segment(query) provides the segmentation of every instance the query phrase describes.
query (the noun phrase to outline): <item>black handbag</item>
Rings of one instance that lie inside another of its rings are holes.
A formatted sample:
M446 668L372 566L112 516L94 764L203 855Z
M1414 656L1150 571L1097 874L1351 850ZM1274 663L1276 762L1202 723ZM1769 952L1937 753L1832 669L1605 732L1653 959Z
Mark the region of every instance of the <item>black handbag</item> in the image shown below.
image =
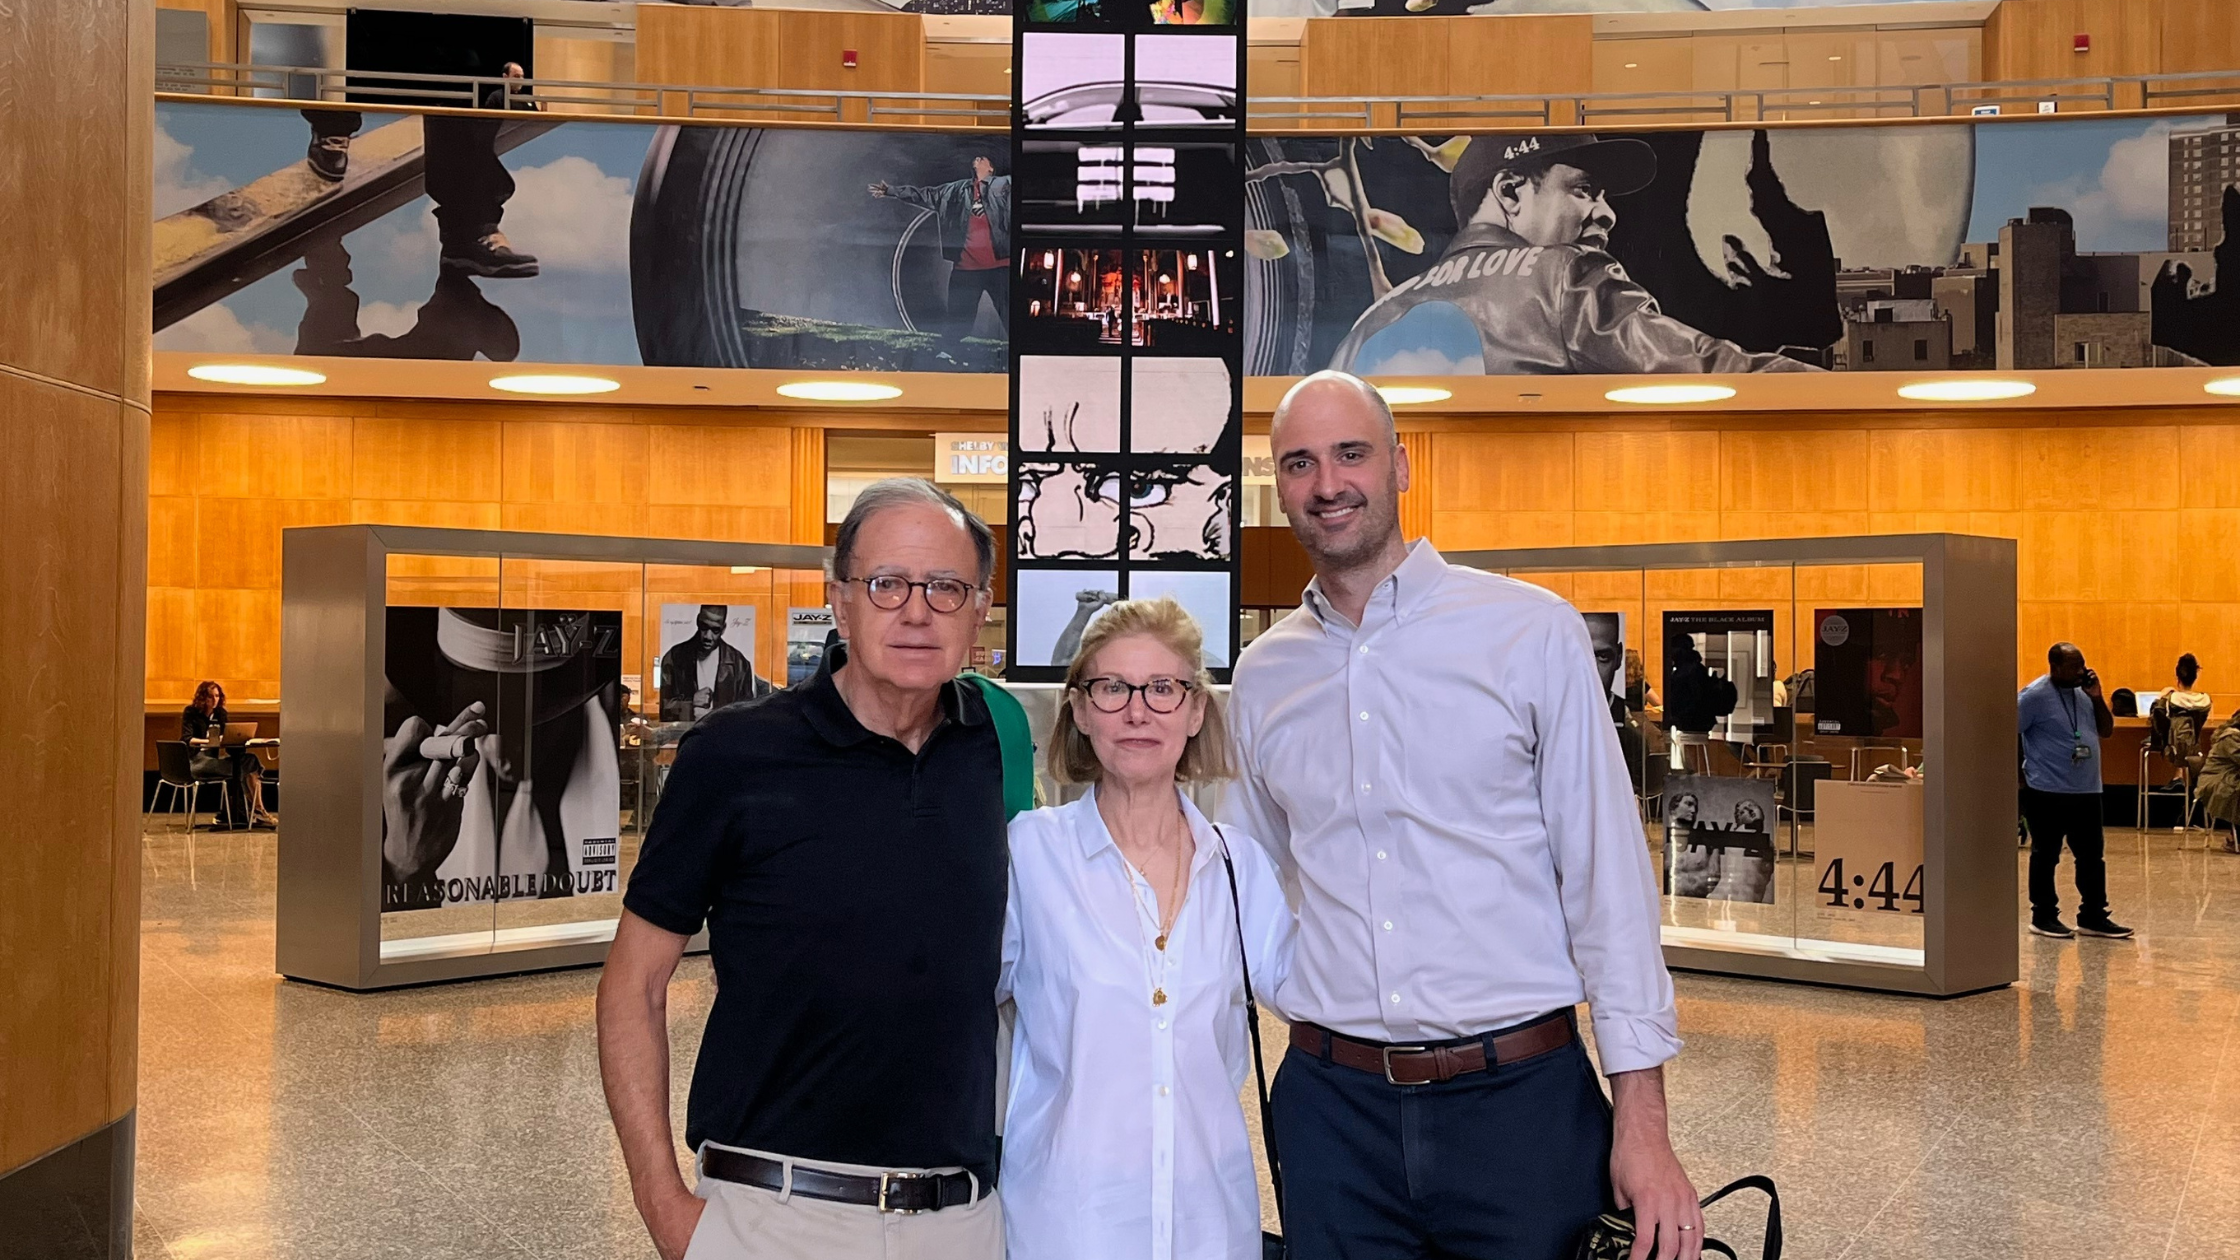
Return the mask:
M1573 1260L1627 1260L1635 1244L1636 1231L1630 1210L1603 1214L1583 1232L1573 1251ZM1768 1195L1769 1205L1760 1260L1780 1260L1783 1244L1780 1204L1775 1183L1763 1174L1739 1179L1703 1198L1699 1205L1705 1208L1742 1189L1761 1189ZM1736 1260L1736 1253L1730 1245L1707 1236L1702 1241L1703 1251Z
M1213 828L1221 842L1221 855L1227 875L1238 939L1248 1033L1252 1050L1263 1139L1268 1161L1271 1185L1279 1226L1283 1221L1284 1204L1280 1163L1271 1112L1257 1006L1250 975L1236 874L1227 846L1226 833L1217 825ZM1281 1233L1262 1232L1262 1260L1288 1260L1287 1245Z

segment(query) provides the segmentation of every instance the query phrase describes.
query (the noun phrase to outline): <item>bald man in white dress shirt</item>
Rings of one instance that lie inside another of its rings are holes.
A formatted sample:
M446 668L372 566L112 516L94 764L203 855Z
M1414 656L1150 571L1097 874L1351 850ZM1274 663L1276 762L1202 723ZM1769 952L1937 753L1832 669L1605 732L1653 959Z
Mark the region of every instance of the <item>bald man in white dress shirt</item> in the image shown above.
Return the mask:
M1299 382L1274 413L1271 437L1280 502L1317 571L1300 607L1257 639L1238 660L1230 711L1244 770L1225 807L1233 822L1268 845L1301 917L1296 960L1275 1004L1297 1021L1271 1103L1284 1167L1286 1224L1296 1260L1566 1260L1579 1234L1611 1205L1632 1208L1640 1229L1636 1260L1697 1260L1703 1229L1694 1191L1668 1142L1662 1066L1679 1051L1672 986L1661 956L1653 870L1583 619L1566 601L1527 583L1448 565L1427 541L1404 545L1397 510L1410 471L1388 408L1364 381L1327 371ZM1612 1097L1605 1097L1577 1033L1575 1006L1586 1001Z

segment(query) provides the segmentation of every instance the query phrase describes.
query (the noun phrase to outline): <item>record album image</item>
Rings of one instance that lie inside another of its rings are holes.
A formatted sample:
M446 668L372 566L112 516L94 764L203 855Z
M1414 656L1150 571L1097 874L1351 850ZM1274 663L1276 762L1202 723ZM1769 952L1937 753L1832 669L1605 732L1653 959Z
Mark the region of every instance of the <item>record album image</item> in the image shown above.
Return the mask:
M397 606L387 609L382 776L384 913L472 902L548 898L619 891L617 865L620 810L619 732L622 623L618 612Z
M1669 896L1774 904L1775 782L1767 779L1674 774L1666 780L1662 800L1665 827L1664 886Z
M692 722L719 708L768 693L773 687L754 667L756 609L751 605L668 603L661 605L657 678L662 722Z

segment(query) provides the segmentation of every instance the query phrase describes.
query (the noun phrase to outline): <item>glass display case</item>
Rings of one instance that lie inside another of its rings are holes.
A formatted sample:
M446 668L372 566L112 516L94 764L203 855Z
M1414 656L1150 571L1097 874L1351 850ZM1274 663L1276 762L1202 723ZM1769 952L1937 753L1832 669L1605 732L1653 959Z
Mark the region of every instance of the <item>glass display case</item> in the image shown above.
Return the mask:
M599 962L612 938L628 876L682 733L708 710L794 683L815 670L826 631L821 547L354 525L285 530L283 544L282 738L289 750L289 826L279 845L277 970L288 976L357 990Z
M1657 874L1665 952L1672 967L1946 996L2005 985L2016 978L2015 544L2013 540L1932 534L1448 553L1447 559L1544 587L1571 602L1586 620Z

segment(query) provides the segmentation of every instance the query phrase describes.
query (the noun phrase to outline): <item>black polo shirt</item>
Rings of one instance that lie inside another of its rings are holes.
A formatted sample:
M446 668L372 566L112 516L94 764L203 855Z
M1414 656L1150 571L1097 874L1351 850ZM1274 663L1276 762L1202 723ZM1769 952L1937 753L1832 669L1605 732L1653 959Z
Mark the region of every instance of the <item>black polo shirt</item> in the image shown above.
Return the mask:
M983 699L963 683L943 687L942 720L917 754L859 724L830 678L845 652L830 648L818 673L801 686L711 712L683 739L623 901L627 909L664 930L690 935L706 923L718 986L692 1079L685 1138L694 1150L705 1140L806 1158L885 1167L964 1167L992 1180L995 1162L996 989L1009 874L999 741Z

